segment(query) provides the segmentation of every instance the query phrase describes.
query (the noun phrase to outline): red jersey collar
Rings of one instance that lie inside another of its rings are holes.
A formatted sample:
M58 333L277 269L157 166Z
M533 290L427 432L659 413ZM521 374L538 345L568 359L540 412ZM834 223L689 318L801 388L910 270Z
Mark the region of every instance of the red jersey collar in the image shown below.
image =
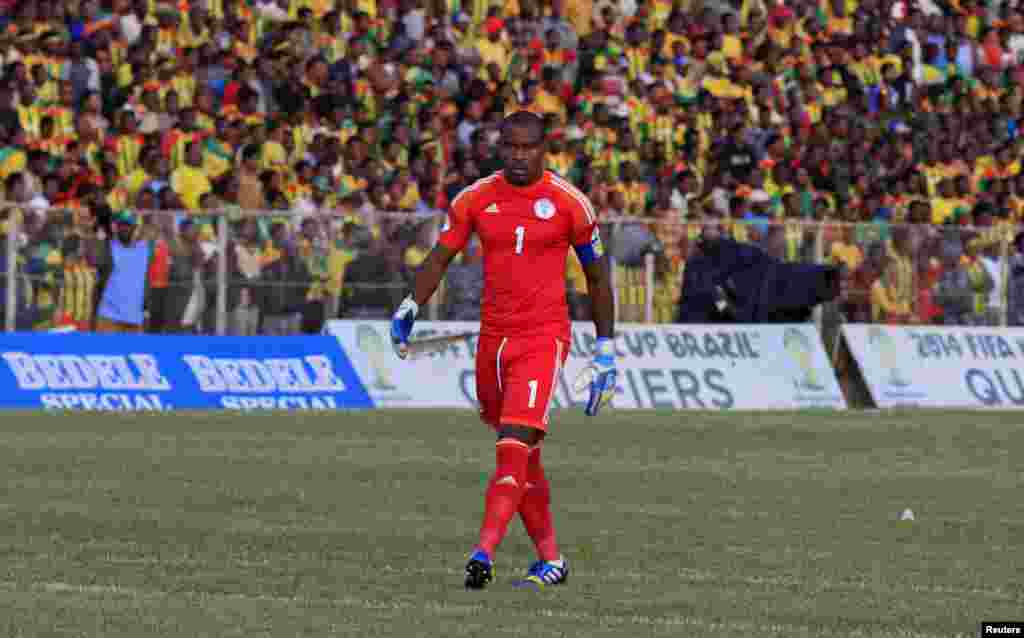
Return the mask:
M545 191L545 187L550 183L550 171L545 170L541 178L537 181L529 186L521 187L513 185L505 179L503 171L500 171L502 185L514 194L527 198L539 196Z

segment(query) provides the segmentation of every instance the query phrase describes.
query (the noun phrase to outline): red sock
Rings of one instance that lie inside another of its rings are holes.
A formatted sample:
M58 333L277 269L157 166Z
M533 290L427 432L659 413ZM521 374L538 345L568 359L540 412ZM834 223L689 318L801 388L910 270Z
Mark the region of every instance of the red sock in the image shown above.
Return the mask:
M478 547L493 557L495 551L505 535L509 523L518 510L525 490L529 449L527 444L516 439L501 438L496 445L497 469L488 486L485 499L485 510L483 522L480 532Z
M550 507L550 487L545 475L541 461L540 446L536 446L530 450L527 472L526 490L519 507L519 513L525 528L535 545L540 560L547 561L559 560L560 554L555 536Z

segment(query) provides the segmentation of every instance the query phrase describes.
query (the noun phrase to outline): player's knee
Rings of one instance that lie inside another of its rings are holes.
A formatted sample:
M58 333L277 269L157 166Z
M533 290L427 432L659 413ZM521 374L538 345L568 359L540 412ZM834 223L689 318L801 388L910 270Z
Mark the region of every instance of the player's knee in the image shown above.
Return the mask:
M531 446L538 444L544 436L544 432L539 429L516 425L501 425L497 430L498 439L509 438L521 441Z

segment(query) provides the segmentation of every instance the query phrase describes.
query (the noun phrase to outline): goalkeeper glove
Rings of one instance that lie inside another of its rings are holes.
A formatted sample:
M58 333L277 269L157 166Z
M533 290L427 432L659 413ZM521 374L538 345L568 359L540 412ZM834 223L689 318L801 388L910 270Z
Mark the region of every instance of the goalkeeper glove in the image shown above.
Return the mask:
M584 412L589 416L595 416L603 406L610 404L616 390L617 371L615 367L615 357L614 344L612 338L598 338L596 346L597 351L593 360L579 375L573 387L578 394L589 387L589 398Z
M408 353L408 341L419 309L418 305L411 296L407 296L402 302L394 314L391 323L391 336L393 347L397 356L401 359L405 359Z

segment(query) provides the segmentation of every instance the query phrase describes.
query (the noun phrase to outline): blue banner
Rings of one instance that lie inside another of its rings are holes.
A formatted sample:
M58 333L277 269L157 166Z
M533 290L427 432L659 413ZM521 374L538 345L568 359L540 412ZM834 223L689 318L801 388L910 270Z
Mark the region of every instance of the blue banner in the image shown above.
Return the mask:
M275 410L325 410L374 407L368 393L336 338L321 336L281 337L204 337L188 336L7 333L0 335L0 408L73 410L158 411L185 409Z

